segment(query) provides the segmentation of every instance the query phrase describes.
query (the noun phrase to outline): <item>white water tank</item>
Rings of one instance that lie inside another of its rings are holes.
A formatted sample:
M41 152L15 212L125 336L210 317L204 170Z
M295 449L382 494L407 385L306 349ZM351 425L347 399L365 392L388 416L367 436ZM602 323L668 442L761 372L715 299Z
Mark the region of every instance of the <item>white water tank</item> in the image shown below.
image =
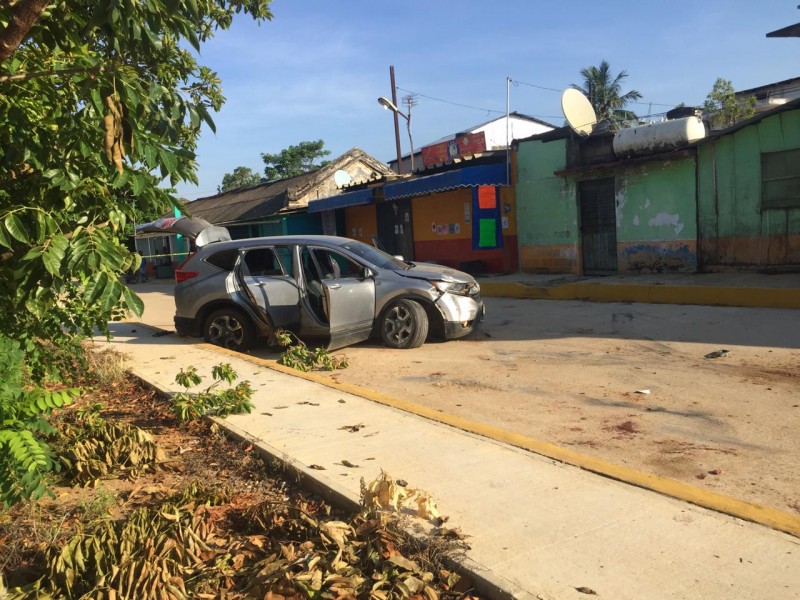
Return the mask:
M705 127L701 119L696 116L688 117L623 129L616 133L613 140L613 151L620 156L624 156L673 150L704 138L706 134Z

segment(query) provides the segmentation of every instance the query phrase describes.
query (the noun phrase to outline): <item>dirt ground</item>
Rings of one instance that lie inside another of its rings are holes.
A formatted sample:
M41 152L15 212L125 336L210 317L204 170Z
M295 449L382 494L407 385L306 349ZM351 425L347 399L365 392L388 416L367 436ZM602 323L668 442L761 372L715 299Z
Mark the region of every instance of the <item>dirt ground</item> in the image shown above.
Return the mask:
M372 342L336 352L349 358L350 367L329 376L523 435L568 447L644 471L696 484L740 499L800 514L800 349L800 316L796 311L705 307L488 299L488 317L483 330L462 341L430 343L414 351L394 351ZM730 351L718 359L703 356L722 348Z
M372 342L336 351L349 359L350 367L327 376L530 437L546 441L647 472L687 482L744 500L800 514L800 338L800 314L796 310L503 299L487 298L487 318L481 330L462 340L443 343L429 342L418 350L394 351ZM155 294L142 293L146 306L144 322L165 325L168 295L159 289ZM278 356L262 348L253 353L272 361ZM718 358L704 358L716 350L729 350Z

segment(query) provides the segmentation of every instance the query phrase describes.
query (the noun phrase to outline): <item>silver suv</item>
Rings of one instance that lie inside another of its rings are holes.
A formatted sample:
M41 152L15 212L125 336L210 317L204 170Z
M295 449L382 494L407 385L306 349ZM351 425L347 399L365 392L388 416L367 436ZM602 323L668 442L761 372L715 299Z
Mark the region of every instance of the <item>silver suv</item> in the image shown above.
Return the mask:
M273 343L276 330L285 328L303 338L322 338L329 349L335 349L379 335L386 346L402 349L422 346L429 333L448 340L468 335L483 318L485 310L478 283L468 274L438 265L403 261L369 245L348 238L314 235L256 238L208 243L191 256L176 272L175 300L176 306L175 324L178 334L203 337L208 342L236 350L247 350L261 337Z

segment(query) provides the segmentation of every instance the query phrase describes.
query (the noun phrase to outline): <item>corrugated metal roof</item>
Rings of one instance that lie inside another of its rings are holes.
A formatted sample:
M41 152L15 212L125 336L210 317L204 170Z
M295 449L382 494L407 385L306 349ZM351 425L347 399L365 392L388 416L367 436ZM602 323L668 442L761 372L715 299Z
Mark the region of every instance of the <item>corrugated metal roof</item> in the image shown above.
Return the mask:
M424 177L410 179L406 181L388 184L384 186L384 196L386 200L409 197L467 187L476 187L482 185L508 185L508 176L506 163L466 167Z
M202 218L211 223L222 225L237 222L245 222L270 216L288 205L289 198L288 193L289 189L302 186L315 176L316 171L272 182L261 184L248 188L227 192L196 200L187 204L187 209L192 216Z
M332 197L310 201L308 205L308 213L315 213L347 207L351 206L364 205L372 203L372 188L368 188L350 192L346 192Z

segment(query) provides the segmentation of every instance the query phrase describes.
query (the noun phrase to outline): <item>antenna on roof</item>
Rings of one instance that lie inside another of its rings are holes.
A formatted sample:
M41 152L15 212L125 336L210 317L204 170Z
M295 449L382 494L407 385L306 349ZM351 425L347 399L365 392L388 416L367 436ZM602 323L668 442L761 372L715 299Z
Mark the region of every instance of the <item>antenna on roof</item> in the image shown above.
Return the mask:
M352 178L349 173L343 170L339 169L334 174L334 179L335 185L339 188L341 188L348 184L352 182Z
M562 110L569 125L576 134L586 137L592 133L594 126L597 122L596 114L590 102L583 93L573 88L565 90L562 94L561 100Z

